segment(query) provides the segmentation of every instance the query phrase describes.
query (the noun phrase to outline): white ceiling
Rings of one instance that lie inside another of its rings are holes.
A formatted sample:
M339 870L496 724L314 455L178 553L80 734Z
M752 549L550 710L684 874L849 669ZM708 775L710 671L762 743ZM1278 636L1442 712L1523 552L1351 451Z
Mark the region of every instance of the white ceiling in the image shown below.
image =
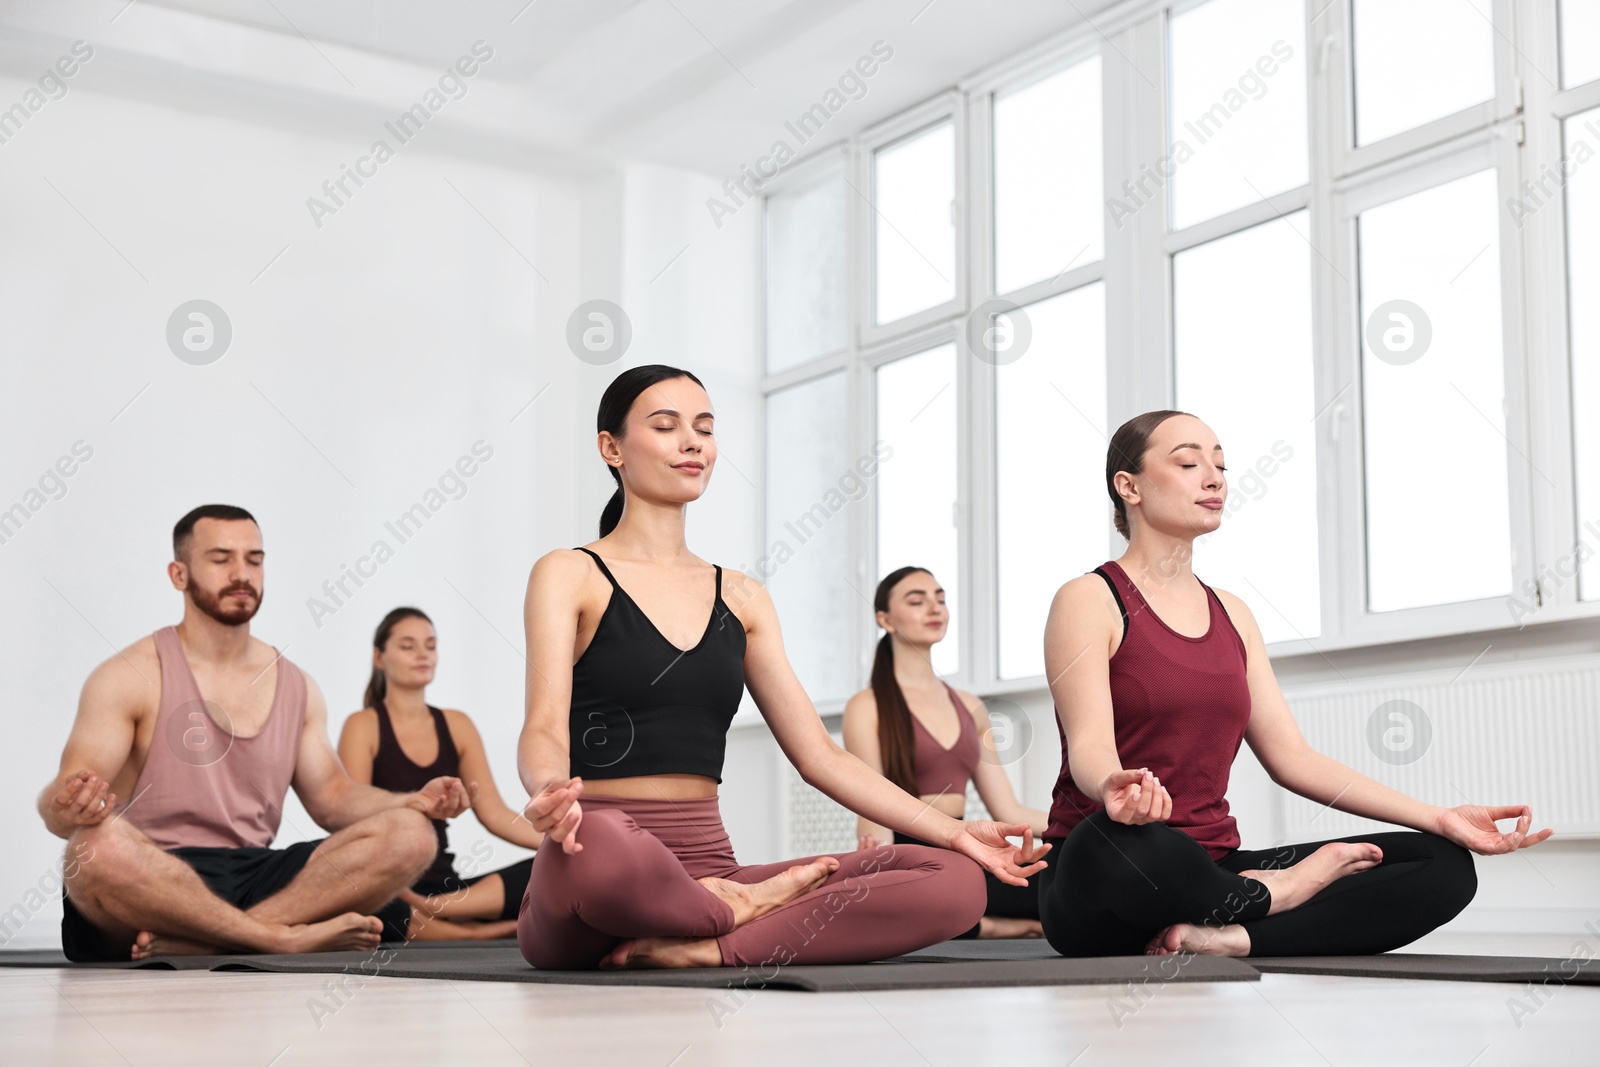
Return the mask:
M730 176L768 150L787 122L808 109L879 39L894 49L894 57L869 81L866 96L845 106L829 124L824 140L836 142L1050 36L1076 27L1112 0L531 0L154 0L138 0L125 10L119 0L99 42L110 48L179 14L185 38L209 19L236 36L241 28L285 39L276 49L293 58L295 48L338 93L361 79L340 70L354 50L442 71L480 38L494 47L496 56L479 77L517 98L519 135L543 148L639 158ZM11 15L21 6L6 2L0 9ZM301 71L294 86L303 90L307 77Z

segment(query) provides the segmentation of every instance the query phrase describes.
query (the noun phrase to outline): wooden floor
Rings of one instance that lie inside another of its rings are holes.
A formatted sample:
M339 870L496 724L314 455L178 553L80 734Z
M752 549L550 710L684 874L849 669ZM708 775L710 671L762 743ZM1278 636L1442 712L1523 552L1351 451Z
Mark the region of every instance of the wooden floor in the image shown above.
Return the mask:
M858 1064L954 1065L1000 1063L1066 1067L1160 1064L1469 1065L1600 1062L1600 987L1550 987L1536 1000L1525 986L1267 975L1258 983L1169 984L1140 999L1112 986L904 991L843 994L757 992L742 1004L714 991L370 979L331 1014L312 1010L317 999L332 1004L324 976L247 973L0 970L0 1064L273 1065L505 1064L636 1064L652 1067L716 1064L854 1067ZM1484 939L1437 935L1412 950L1568 957L1575 938Z

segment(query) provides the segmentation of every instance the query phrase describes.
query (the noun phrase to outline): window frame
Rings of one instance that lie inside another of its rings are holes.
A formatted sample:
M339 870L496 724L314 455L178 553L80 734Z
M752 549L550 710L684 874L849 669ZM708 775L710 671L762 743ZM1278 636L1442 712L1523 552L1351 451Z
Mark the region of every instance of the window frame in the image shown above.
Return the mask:
M1600 79L1564 90L1539 72L1560 72L1556 0L1493 0L1496 95L1483 103L1360 148L1353 141L1352 0L1305 0L1309 180L1305 185L1176 231L1169 231L1170 198L1162 194L1140 208L1123 229L1106 226L1103 259L1005 294L994 292L993 100L1100 53L1103 189L1108 198L1167 149L1168 18L1201 0L1126 0L1087 22L961 80L951 88L787 169L780 182L829 156L843 159L858 195L851 199L850 344L846 351L762 379L764 393L843 367L850 375L853 447L867 449L876 438L875 370L886 362L953 340L957 353L957 478L961 669L952 681L986 694L1038 692L1045 678L998 678L997 500L993 486L995 369L970 357L964 324L970 310L999 297L1023 307L1097 281L1105 284L1108 407L1113 426L1135 412L1170 405L1175 390L1172 258L1180 252L1303 208L1309 220L1317 465L1318 553L1323 628L1317 637L1269 644L1273 660L1315 668L1329 652L1376 650L1401 642L1472 638L1519 628L1503 598L1368 614L1360 395L1361 339L1355 220L1362 209L1491 166L1497 174L1509 505L1513 554L1512 598L1524 599L1538 580L1536 625L1600 618L1600 599L1579 602L1577 581L1551 583L1546 570L1577 542L1570 345L1565 205L1514 225L1504 205L1525 177L1560 163L1564 119L1600 106ZM872 322L875 276L870 192L876 151L943 120L952 122L956 149L956 295L943 304L882 326ZM855 576L864 591L875 580L878 494L874 484L852 522ZM868 610L848 624L861 684L870 674L872 619Z

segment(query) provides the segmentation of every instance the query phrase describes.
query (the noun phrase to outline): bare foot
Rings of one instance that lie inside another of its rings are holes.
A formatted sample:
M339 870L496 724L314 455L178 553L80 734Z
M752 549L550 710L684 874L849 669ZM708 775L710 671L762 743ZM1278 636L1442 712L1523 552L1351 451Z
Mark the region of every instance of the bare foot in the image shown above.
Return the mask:
M720 966L722 962L721 951L715 939L704 938L661 937L633 939L621 942L601 959L598 967L605 969L708 967Z
M1181 923L1164 928L1147 945L1145 954L1163 956L1186 952L1197 954L1238 957L1248 956L1251 948L1250 936L1242 925L1232 924L1218 928Z
M141 931L137 936L131 951L131 958L136 961L156 956L201 955L213 955L224 954L224 950L216 946L157 934L151 931Z
M980 919L979 939L1039 938L1043 936L1042 924L1039 920L985 916Z
M1316 850L1311 856L1288 868L1273 870L1253 870L1240 872L1241 876L1257 880L1266 885L1271 896L1270 915L1296 908L1337 879L1377 866L1382 861L1382 851L1374 844L1358 842L1332 842Z
M770 912L816 888L839 868L839 861L831 856L825 856L806 864L796 865L765 881L749 884L711 877L696 879L733 909L735 928Z
M301 953L335 951L369 951L376 948L380 942L383 929L382 919L351 912L315 923L286 926L280 944L273 949L280 953Z

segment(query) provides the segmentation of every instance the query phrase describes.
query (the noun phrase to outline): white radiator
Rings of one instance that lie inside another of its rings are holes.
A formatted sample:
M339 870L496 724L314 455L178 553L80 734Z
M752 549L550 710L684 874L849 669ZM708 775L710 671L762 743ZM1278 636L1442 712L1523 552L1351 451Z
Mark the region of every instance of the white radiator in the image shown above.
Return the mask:
M1464 803L1531 805L1535 829L1552 826L1562 838L1600 836L1600 655L1541 661L1475 666L1464 671L1419 673L1379 686L1356 681L1285 692L1299 725L1312 747L1387 785L1431 803L1449 807ZM1281 790L1274 790L1282 799L1286 839L1296 841L1336 837L1374 829L1378 824L1327 808Z

